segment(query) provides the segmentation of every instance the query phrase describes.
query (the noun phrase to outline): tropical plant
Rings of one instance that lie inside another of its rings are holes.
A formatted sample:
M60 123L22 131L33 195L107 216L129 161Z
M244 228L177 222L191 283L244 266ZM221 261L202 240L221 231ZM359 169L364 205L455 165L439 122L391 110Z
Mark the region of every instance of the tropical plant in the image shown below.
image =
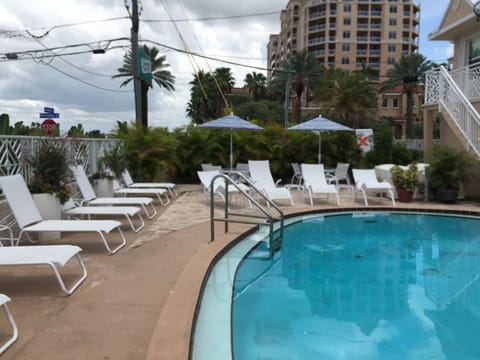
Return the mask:
M391 180L393 185L398 189L402 189L406 190L410 192L414 192L419 182L418 169L416 163L411 163L406 170L398 165L393 166L390 171L391 173Z
M100 168L98 174L97 174L99 178L110 178L112 177L110 173L113 173L113 177L117 178L121 178L122 174L126 167L126 155L123 143L119 141L112 145L104 149L103 154L99 159Z
M377 97L376 93L364 72L357 72L349 73L339 69L329 68L325 73L318 81L313 91L314 99L326 103L322 108L328 109L331 114L340 122L355 127L364 126L370 126L365 122L375 116L377 105Z
M27 160L32 172L32 176L27 185L32 193L48 193L56 195L62 204L66 202L70 196L70 189L68 186L68 163L66 155L67 151L65 144L61 141L55 141L48 139L41 141L36 152Z
M265 76L261 73L252 72L247 74L244 80L245 85L248 89L250 95L254 101L258 100L264 97L266 92L267 80Z
M169 180L176 175L178 159L177 151L178 143L174 135L168 132L167 128L147 128L143 127L138 124L134 124L129 128L127 133L120 136L123 141L123 150L125 153L125 162L133 178L139 181L147 182L150 181L162 181Z
M274 82L278 84L275 86L285 88L285 84L290 84L291 87L296 95L295 110L295 122L301 122L302 95L307 90L307 102L311 101L310 100L308 92L313 88L315 82L322 74L322 69L314 55L305 49L298 52L290 54L282 66L280 71L274 73Z
M417 83L422 82L425 74L432 66L431 62L425 58L422 54L413 53L409 55L402 56L399 61L394 63L392 68L387 71L387 75L388 79L381 84L380 92L384 92L398 85L402 85L404 91L407 99L406 128L407 137L412 139L414 135L413 118L413 111L414 101L413 96L416 90Z
M458 188L463 183L467 181L473 174L473 165L474 161L472 157L468 152L444 146L439 146L434 148L427 169L427 176L429 187L432 189L437 189L441 187L454 188Z

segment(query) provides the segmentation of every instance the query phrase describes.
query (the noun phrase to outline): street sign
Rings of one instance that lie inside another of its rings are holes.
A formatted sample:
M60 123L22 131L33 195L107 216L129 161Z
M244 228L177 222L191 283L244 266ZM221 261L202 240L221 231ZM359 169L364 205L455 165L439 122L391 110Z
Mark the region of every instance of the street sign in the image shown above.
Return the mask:
M39 118L44 118L48 119L55 118L59 118L60 116L60 114L54 112L54 108L48 107L44 107L44 111L42 114L41 112Z
M153 76L152 73L152 63L150 58L142 49L138 49L137 56L138 59L137 64L138 77L142 80L146 82L150 85L152 85Z
M42 122L41 127L45 135L49 136L52 135L55 128L57 124L54 120L50 119L47 119Z

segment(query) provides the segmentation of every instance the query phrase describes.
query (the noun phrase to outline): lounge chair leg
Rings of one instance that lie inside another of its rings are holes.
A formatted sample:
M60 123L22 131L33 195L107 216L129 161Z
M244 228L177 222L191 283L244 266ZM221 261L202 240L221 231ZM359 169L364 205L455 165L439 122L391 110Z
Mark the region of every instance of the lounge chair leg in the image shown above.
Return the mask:
M82 259L78 253L75 256L82 270L82 274L80 278L68 289L65 285L65 284L55 264L48 262L47 263L52 269L58 281L63 292L67 295L71 295L86 278L87 276L87 271Z
M0 355L16 341L18 337L18 329L12 314L7 304L7 302L11 300L6 295L2 295L3 298L4 296L3 303L3 307L5 315L10 324L12 328L12 335L0 348Z
M113 255L126 245L126 240L122 231L120 228L121 227L117 227L118 231L119 232L122 239L122 240L121 244L116 247L117 248L111 249L110 247L103 232L99 231L96 232L100 235L100 236L108 252Z

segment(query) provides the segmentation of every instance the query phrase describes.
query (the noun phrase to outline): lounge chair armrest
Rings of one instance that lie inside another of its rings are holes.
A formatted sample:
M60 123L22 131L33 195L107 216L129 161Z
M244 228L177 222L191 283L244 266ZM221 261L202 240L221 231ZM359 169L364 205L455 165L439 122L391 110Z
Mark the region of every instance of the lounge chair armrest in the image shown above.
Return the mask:
M278 186L282 181L282 179L279 179L275 181L275 186Z

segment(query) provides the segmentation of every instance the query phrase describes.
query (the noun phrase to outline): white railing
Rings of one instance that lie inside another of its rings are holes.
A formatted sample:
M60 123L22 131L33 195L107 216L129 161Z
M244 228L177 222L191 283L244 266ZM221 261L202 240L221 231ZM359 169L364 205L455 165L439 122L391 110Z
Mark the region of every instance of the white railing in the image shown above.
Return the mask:
M445 110L448 114L466 140L470 149L480 156L480 115L467 98L461 89L442 65L439 68L428 72L426 78L425 87L425 104L438 104L440 110Z
M451 76L456 83L463 92L468 99L480 99L480 64L474 64L476 65L471 65L457 69L451 72Z
M27 180L30 175L30 167L28 161L38 148L41 141L47 140L61 144L66 150L68 163L82 164L90 175L98 170L98 158L102 156L104 150L116 144L119 140L113 139L75 138L66 138L31 136L22 136L0 135L0 176L22 174Z

